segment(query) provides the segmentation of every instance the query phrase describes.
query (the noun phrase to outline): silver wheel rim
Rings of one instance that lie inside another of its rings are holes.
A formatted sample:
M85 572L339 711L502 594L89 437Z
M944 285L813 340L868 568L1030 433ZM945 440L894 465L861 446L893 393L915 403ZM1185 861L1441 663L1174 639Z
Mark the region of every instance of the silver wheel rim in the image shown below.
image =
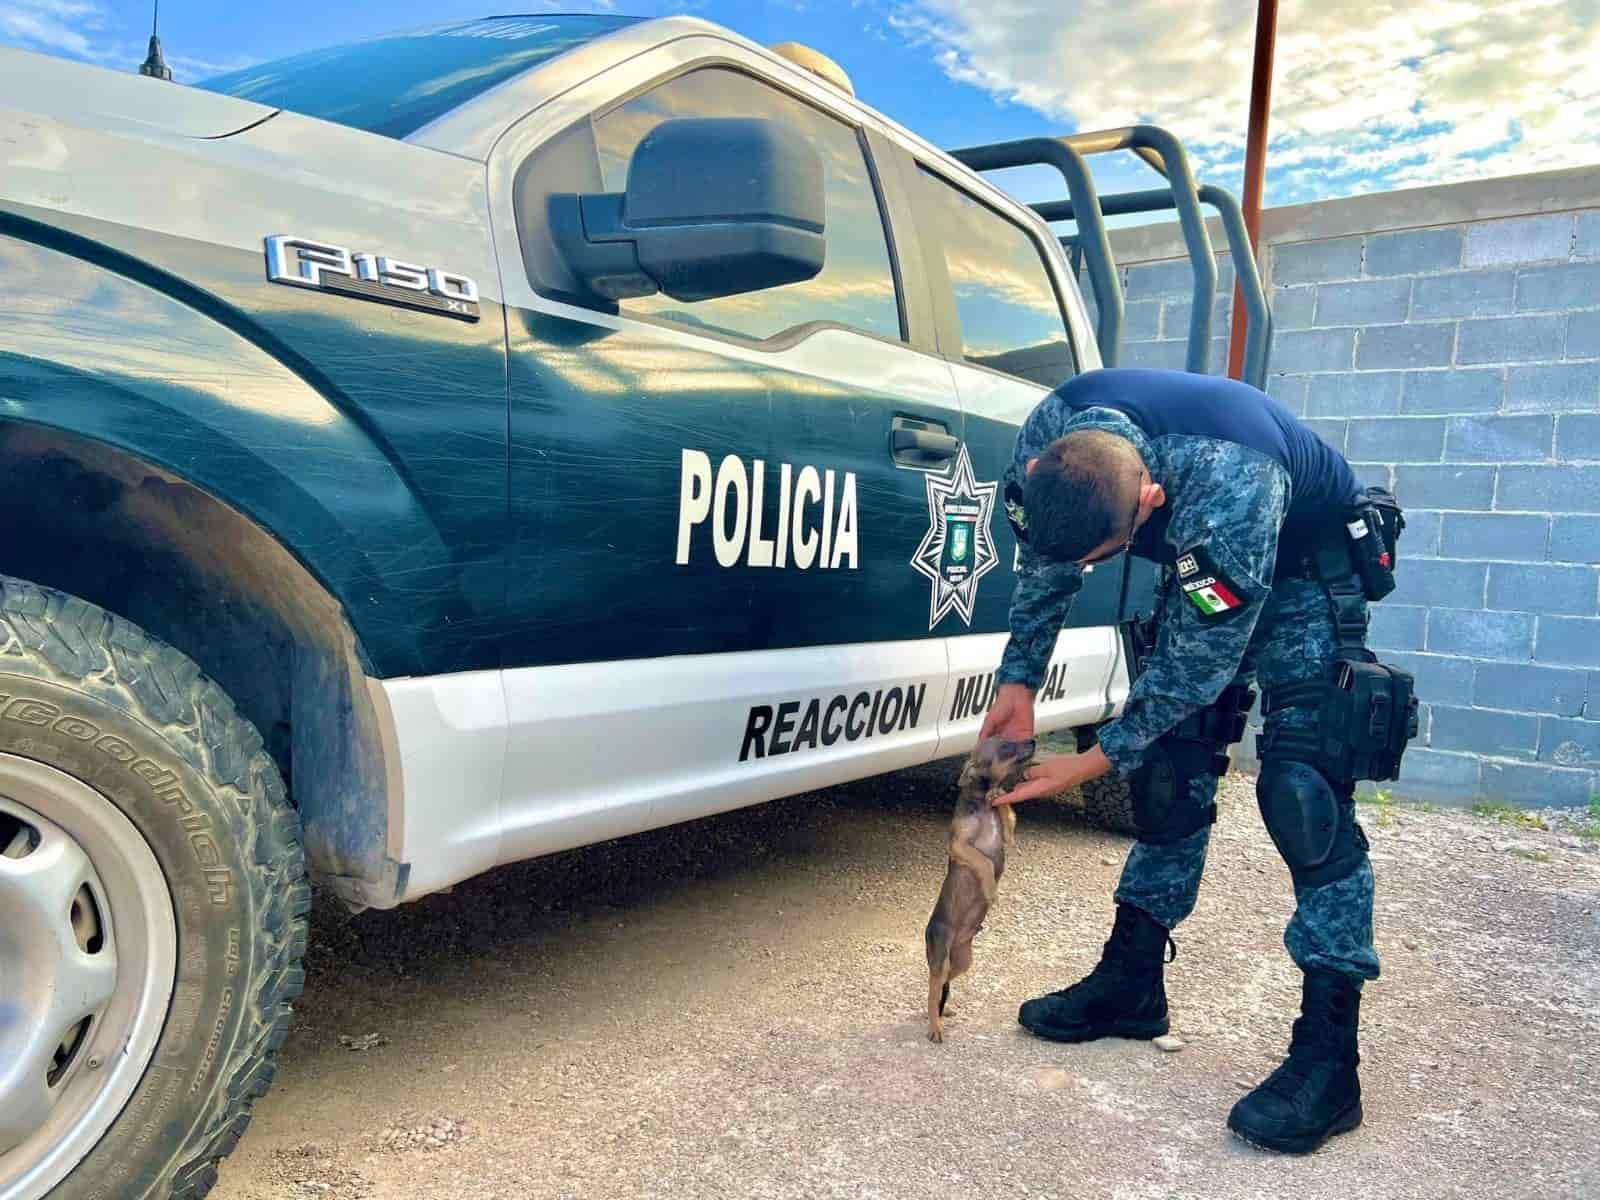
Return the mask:
M165 877L149 845L128 818L107 798L74 777L32 760L0 753L0 966L0 1200L36 1200L61 1181L89 1154L127 1104L154 1054L174 989L177 954L176 922Z

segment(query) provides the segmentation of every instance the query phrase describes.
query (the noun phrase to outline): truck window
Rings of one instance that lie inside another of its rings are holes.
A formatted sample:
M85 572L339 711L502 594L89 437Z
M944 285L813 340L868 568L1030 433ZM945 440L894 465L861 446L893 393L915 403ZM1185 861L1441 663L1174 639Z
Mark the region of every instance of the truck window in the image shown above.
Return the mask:
M799 128L822 156L825 175L826 264L814 279L750 293L695 302L678 301L662 295L622 301L623 314L648 316L762 341L811 323L833 323L892 340L902 339L900 312L881 206L857 129L810 105L738 71L709 67L677 77L614 108L594 121L593 128L605 190L624 191L629 160L640 141L664 119L683 117L756 116Z
M932 224L931 236L942 250L960 329L963 358L968 362L1015 376L1053 389L1075 373L1075 364L1059 299L1035 239L1020 226L927 169L919 167L925 214Z

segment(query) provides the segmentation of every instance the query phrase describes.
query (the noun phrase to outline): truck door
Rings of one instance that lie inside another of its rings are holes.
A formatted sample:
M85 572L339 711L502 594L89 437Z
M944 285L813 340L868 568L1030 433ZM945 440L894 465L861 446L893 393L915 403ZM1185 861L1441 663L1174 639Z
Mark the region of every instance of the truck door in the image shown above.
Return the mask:
M1077 370L1064 295L1070 286L1058 269L1061 258L1042 226L983 184L960 178L926 162L908 164L941 346L950 361L965 416L966 444L975 480L1000 481L1011 462L1018 428L1040 400ZM1109 715L1108 691L1120 657L1117 611L1125 555L1089 570L1035 701L1040 730L1094 723ZM969 633L949 639L952 686L941 720L941 754L968 748L995 693L994 673L1005 643L1016 559L1016 541L1002 513L993 528L1001 563L992 584L977 592Z
M962 418L947 364L933 352L926 288L919 275L912 290L927 344L917 351L864 132L821 85L766 77L756 64L717 64L678 66L649 82L609 91L603 76L584 86L595 92L590 114L509 165L522 254L502 255L509 297L512 554L505 684L511 731L505 788L507 859L784 794L932 758L947 677L944 644L929 622L929 584L912 563L929 526L925 477L959 458ZM690 303L655 294L593 311L538 291L540 198L550 191L621 192L635 146L664 119L736 115L799 125L823 159L826 193L826 266L812 281Z

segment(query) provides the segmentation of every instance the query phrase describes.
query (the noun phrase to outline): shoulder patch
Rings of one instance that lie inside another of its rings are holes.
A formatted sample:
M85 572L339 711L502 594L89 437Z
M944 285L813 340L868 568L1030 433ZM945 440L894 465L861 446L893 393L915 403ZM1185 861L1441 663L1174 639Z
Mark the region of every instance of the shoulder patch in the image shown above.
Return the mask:
M1007 481L1004 493L1004 507L1007 518L1019 542L1027 542L1027 520L1022 501L1023 495L1021 487L1014 481Z
M1226 618L1246 607L1246 590L1235 583L1220 569L1204 543L1183 550L1177 557L1176 566L1179 586L1186 598L1195 608L1203 620L1214 621Z

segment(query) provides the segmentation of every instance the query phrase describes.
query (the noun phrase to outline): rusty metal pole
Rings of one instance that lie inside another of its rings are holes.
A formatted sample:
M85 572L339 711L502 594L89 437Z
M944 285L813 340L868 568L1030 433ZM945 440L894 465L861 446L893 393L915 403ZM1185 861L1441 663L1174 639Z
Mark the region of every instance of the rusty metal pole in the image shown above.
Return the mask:
M1251 249L1259 257L1259 231L1277 18L1278 0L1258 0L1253 69L1249 110L1243 196L1243 213ZM1241 377L1248 320L1236 272L1228 366L1228 375L1236 379Z

